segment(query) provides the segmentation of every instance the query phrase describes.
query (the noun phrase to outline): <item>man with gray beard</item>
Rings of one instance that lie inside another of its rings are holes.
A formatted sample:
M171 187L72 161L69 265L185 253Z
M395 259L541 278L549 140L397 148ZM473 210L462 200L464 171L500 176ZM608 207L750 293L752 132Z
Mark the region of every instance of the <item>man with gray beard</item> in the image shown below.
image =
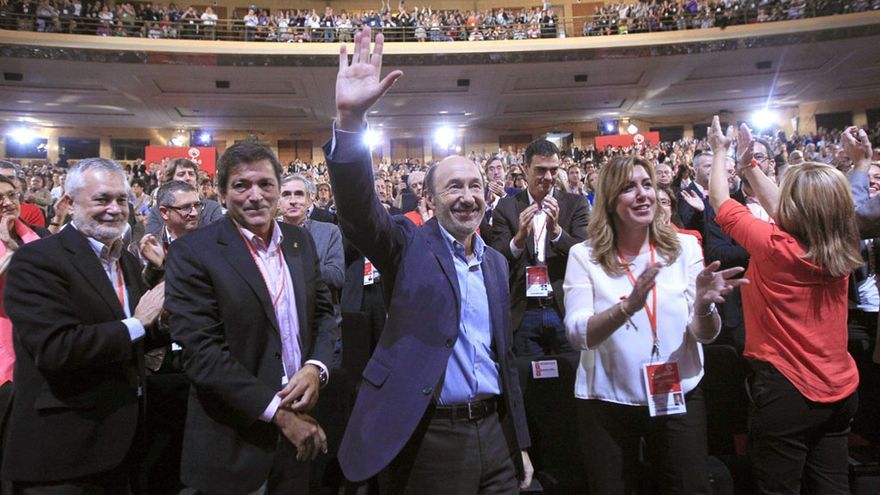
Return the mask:
M164 301L164 284L146 292L137 258L122 249L121 238L127 226L129 189L123 169L113 160L95 158L82 160L69 171L66 195L72 203L73 222L56 235L20 247L11 261L5 293L5 307L14 326L15 372L15 394L3 444L2 479L12 481L14 494L127 493L130 487L135 463L133 454L142 401L143 349L152 345L152 333L145 330L156 320Z

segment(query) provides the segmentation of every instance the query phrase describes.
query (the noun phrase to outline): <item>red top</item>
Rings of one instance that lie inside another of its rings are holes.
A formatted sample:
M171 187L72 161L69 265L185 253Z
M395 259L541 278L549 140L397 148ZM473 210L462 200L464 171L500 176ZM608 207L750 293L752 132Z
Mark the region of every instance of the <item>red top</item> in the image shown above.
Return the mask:
M422 226L425 223L421 215L416 209L405 214L404 216L410 220L418 227Z
M35 205L28 203L20 203L20 219L25 223L32 226L36 226L45 228L46 225L45 218L41 210Z
M847 350L848 276L834 277L824 274L818 266L801 257L807 252L795 238L775 225L758 219L744 205L729 199L721 205L715 220L721 229L745 248L751 257L745 276L752 282L741 289L746 327L745 357L772 363L807 399L817 402L830 403L846 398L856 390L859 380L857 368Z
M699 244L702 246L703 242L703 238L701 233L699 231L695 230L682 229L674 224L670 224L676 232L688 235L691 235L697 238Z

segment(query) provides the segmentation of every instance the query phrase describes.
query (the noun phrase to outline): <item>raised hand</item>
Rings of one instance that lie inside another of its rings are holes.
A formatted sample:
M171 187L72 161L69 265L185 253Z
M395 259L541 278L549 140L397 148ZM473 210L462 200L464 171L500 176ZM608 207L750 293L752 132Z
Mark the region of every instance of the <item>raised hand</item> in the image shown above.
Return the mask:
M366 113L390 88L403 73L399 70L393 71L380 81L384 40L383 34L377 34L374 50L370 54L370 27L364 27L363 31L356 33L351 63L349 64L346 44L340 44L339 69L336 85L337 129L354 132L362 130Z
M656 282L656 278L660 270L664 265L658 262L647 266L639 276L630 294L623 303L626 313L632 315L644 307L647 301L647 297L650 292L655 286Z
M154 234L147 234L142 237L139 247L141 254L146 260L156 268L160 268L164 267L165 255L165 251L161 241Z
M700 197L696 192L682 189L681 192L681 196L684 201L693 208L698 211L703 212L705 208L705 204L703 198Z
M542 207L547 216L546 230L550 236L550 239L553 239L560 234L560 229L558 222L559 209L557 200L550 195L546 195L542 202Z
M851 126L844 130L840 138L845 154L853 163L857 167L861 164L865 166L869 164L872 157L872 153L871 144L865 131L854 126Z
M733 141L733 139L725 134L721 127L719 116L713 116L712 124L708 129L708 142L714 154L726 154Z
M751 166L754 140L751 130L744 122L739 126L737 141L737 150L738 154L737 161L737 168L743 169Z
M719 304L724 302L724 298L736 287L749 284L749 280L744 278L733 279L733 277L743 272L745 268L739 267L735 267L720 271L716 271L720 266L720 261L715 261L706 267L696 278L696 299L695 303L696 311L705 313L704 309L709 307L713 303Z

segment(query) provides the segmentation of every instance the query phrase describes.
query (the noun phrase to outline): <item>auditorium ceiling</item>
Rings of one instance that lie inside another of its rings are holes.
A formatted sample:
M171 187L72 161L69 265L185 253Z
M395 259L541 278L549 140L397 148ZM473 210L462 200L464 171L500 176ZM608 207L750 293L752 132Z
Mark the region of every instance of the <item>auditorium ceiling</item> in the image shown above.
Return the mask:
M752 110L769 103L770 108L791 108L808 102L880 99L880 12L777 24L680 33L539 41L387 45L385 69L400 68L406 73L370 117L375 126L405 129L444 124L514 130L523 130L560 123L627 117L660 123L678 121L685 117L703 121L714 112ZM46 127L195 128L254 131L288 129L293 133L327 129L333 115L333 88L338 59L333 44L281 45L109 39L74 37L0 31L0 124L23 121ZM69 45L78 38L76 50Z

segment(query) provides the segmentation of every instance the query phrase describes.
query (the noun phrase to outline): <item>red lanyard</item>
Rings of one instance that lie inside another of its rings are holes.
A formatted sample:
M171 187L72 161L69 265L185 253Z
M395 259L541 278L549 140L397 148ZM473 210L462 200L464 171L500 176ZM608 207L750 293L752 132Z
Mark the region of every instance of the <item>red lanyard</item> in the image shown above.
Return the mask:
M263 278L267 288L267 290L271 291L270 279L264 271L260 260L250 243L241 231L240 229L237 229L254 261ZM278 246L279 272L281 275L281 285L277 293L272 298L273 307L277 307L278 302L285 289L286 281L286 276L283 271L283 257L280 252L280 246Z
M657 331L657 293L656 284L652 289L652 307L649 307L646 301L645 308L651 328L653 339L652 356L659 355L659 339ZM638 283L626 260L618 248L617 253L621 262L626 268L627 274L634 287ZM655 252L653 242L650 242L650 259L652 266L655 262Z
M117 283L117 294L119 302L125 313L125 293L124 282L121 267L121 265L118 260L116 263Z

